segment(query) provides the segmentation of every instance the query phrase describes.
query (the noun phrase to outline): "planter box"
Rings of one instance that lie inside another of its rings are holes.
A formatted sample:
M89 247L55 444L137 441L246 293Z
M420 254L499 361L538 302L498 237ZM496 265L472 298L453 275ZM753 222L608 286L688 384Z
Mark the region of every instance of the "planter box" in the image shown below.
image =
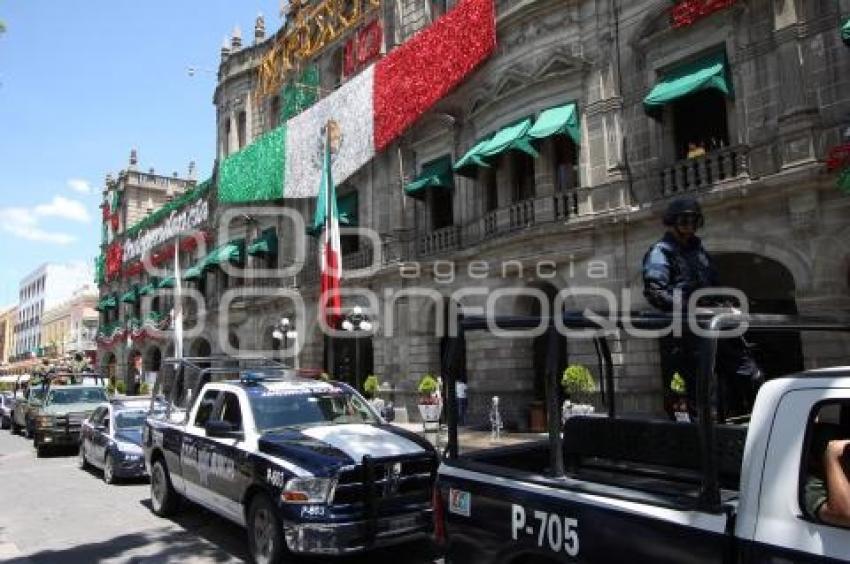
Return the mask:
M439 422L442 409L442 404L418 404L418 408L423 422Z

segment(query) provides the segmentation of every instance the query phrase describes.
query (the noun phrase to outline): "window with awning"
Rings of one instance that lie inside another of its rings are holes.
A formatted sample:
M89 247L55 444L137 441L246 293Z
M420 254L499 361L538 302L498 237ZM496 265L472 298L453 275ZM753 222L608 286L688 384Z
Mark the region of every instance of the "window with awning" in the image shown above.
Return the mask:
M137 291L138 296L141 297L148 295L153 294L156 288L157 288L157 284L155 280L152 281L139 287Z
M116 308L118 304L118 302L115 295L110 294L101 299L97 304L95 308L99 311L105 311Z
M184 271L182 278L188 281L200 280L203 275L211 268L218 266L226 262L239 263L243 262L244 240L236 240L230 242L215 249L199 260L196 264Z
M575 103L570 103L565 105L547 109L542 112L528 132L528 137L533 140L538 140L558 135L568 135L576 145L580 144L580 132L577 108Z
M412 182L405 186L405 194L414 198L421 199L425 198L428 189L435 188L454 189L454 181L451 158L447 155L426 163L422 168L420 173Z
M174 288L176 281L173 276L168 276L159 281L156 287L159 289Z
M846 46L850 46L850 18L848 18L843 24L841 28L841 37Z
M478 142L461 157L455 164L453 168L454 172L460 175L472 178L477 176L479 167L489 168L490 165L488 164L481 153L481 149L489 142L489 137Z
M135 304L138 300L138 295L135 287L122 294L119 300L123 303L131 304Z
M732 85L728 75L728 67L725 53L721 52L678 67L663 76L656 84L644 100L644 105L647 110L656 110L683 97L705 90L716 90L728 96L732 96Z
M257 256L261 257L277 255L278 241L276 230L273 226L270 228L266 229L255 239L251 242L247 249L247 254L251 256Z
M491 158L510 150L517 150L528 154L536 158L539 154L534 147L531 146L530 140L527 135L532 127L532 122L531 118L527 118L512 125L507 126L496 132L484 146L480 150L480 154L484 159Z
M337 208L339 216L339 222L340 226L353 227L358 227L358 214L359 200L357 191L353 191L338 197L337 200Z

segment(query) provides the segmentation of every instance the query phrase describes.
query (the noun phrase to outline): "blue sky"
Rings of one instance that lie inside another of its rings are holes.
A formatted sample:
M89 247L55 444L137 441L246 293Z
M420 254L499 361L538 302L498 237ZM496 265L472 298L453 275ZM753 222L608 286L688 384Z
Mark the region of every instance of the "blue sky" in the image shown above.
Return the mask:
M215 75L204 71L188 77L187 66L216 70L222 41L238 24L245 46L252 42L255 15L264 13L268 35L279 27L279 0L195 0L131 2L127 0L83 0L75 2L48 0L0 0L0 16L8 30L0 36L0 306L16 302L19 279L43 262L91 261L98 252L100 233L99 196L107 172L115 173L127 165L130 149L137 147L142 170L154 167L157 172L185 174L190 159L197 162L201 179L210 173L215 145L213 94Z

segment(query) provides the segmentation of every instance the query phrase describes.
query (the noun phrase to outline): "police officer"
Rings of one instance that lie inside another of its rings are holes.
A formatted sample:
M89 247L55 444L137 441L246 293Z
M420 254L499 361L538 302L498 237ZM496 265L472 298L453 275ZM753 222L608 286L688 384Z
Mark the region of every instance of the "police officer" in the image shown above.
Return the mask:
M684 314L691 296L697 290L717 286L717 274L710 257L695 232L704 225L704 218L700 204L692 197L681 197L672 201L662 217L666 230L663 237L650 247L643 260L644 295L651 305L664 312L672 312L678 306ZM761 374L743 339L722 339L718 341L717 370L723 381L725 407L734 412L746 413L752 398L752 386L760 383ZM667 336L662 339L662 374L665 393L665 408L671 413L670 381L674 373L679 372L685 381L689 410L695 412L698 340L692 335L687 333L681 337ZM704 307L725 305L710 297L704 297L697 305Z

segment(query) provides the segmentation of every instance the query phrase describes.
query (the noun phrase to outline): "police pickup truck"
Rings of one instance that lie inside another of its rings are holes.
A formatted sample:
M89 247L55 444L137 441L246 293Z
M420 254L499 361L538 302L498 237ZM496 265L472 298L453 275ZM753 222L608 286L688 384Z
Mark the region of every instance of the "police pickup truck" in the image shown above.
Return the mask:
M422 536L431 528L431 494L438 458L432 446L418 436L385 423L356 391L344 384L301 378L289 370L252 369L238 371L238 379L214 381L224 372L201 367L202 377L187 389L201 389L183 415L167 412L149 417L142 437L145 462L151 478L152 511L161 516L172 514L183 497L247 528L250 551L256 562L276 562L288 553L330 555L349 554ZM184 376L177 374L171 393L182 387Z
M850 530L827 523L820 511L827 498L822 463L828 442L850 438L850 367L814 370L771 379L759 389L748 424L718 422L710 399L715 386L714 367L719 331L745 321L759 332L849 332L848 322L773 316L716 315L699 322L710 333L700 341L697 393L698 419L696 423L619 416L614 406L614 368L607 338L621 338L623 328L657 329L670 324L659 315L606 316L605 333L594 333L608 414L572 416L562 423L556 383L566 355L564 332L549 326L546 389L549 439L473 451L459 443L453 382L458 372L467 332L487 330L489 319L464 318L444 360L444 379L447 383L448 446L435 486L435 537L445 548L448 561L458 563L650 562L654 563L831 562L850 560ZM562 328L598 329L600 321L585 314L565 313ZM496 318L498 328L509 331L542 326L539 318ZM843 336L822 334L810 343ZM832 350L847 343L834 339Z

